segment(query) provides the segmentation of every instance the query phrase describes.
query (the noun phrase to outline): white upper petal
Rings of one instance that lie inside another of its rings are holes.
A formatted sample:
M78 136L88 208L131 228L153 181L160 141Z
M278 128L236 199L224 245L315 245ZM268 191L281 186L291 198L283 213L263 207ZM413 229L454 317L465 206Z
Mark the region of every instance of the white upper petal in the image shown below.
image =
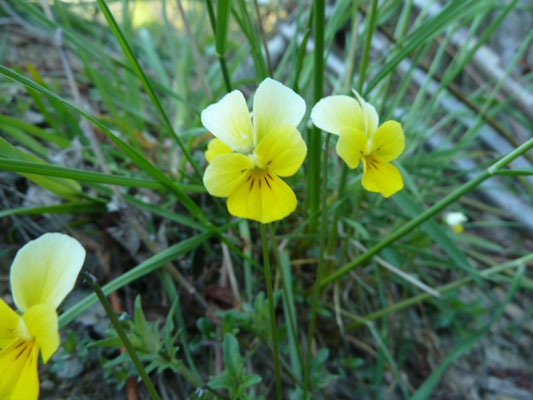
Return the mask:
M243 94L240 91L236 90L227 94L219 101L209 106L201 112L201 117L202 125L228 146L237 151L243 153L249 153L253 148L253 132L250 114Z
M304 99L292 90L279 82L267 77L258 87L254 97L253 110L254 136L254 144L256 145L261 142L262 138L279 126L288 125L296 127L301 121L305 113L306 107Z
M85 259L85 250L77 240L67 235L59 233L47 233L36 239L29 242L18 251L11 267L10 278L14 300L19 310L24 311L34 305L41 304L46 304L56 309L74 286Z
M360 132L365 133L366 121L366 115L358 101L352 97L341 95L327 96L316 103L311 112L311 121L320 129L333 134L339 135L356 132Z

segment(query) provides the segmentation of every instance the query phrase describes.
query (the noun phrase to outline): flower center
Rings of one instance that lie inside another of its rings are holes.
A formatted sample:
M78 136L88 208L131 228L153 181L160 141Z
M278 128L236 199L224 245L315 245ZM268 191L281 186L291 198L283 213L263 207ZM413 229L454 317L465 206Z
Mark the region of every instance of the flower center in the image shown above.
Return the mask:
M254 167L249 170L248 175L246 182L249 186L248 185L249 191L256 189L262 190L267 189L273 190L271 185L274 180L273 174L268 168L264 168Z
M26 341L32 341L33 337L30 333L25 323L23 318L19 318L19 323L17 327L17 337Z
M255 154L255 152L249 155L249 156L253 163L256 168L254 169L265 169L266 165L261 159L258 155Z

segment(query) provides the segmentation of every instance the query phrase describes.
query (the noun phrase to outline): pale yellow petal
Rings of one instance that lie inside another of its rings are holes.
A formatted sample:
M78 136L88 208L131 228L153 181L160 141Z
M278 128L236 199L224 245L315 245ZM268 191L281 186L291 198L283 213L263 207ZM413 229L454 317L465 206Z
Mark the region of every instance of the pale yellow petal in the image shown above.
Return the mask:
M206 160L210 163L215 157L219 155L233 152L233 149L220 140L215 138L216 139L213 139L209 142L208 147L205 153Z
M371 148L369 153L374 155L387 162L396 159L403 151L405 147L405 136L401 124L395 121L388 121L381 125L371 140Z
M284 177L290 176L295 174L301 166L307 154L307 147L299 131L294 126L282 126L275 129L264 137L257 147L255 153L259 158L264 167L267 167L279 176Z
M209 106L201 112L201 119L203 126L227 145L233 149L240 152L247 153L253 149L253 132L250 114L243 94L240 91L236 90L227 94L218 102Z
M11 343L17 338L17 329L20 323L21 317L8 305L0 298L0 349L4 348Z
M203 181L206 188L211 195L219 197L228 197L239 183L244 179L249 169L255 167L249 157L239 153L229 153L220 155L214 158L212 162L208 166L205 172Z
M0 352L0 399L5 400L37 400L39 395L39 382L37 366L38 362L39 347L35 342L18 339Z
M404 185L402 176L399 170L395 166L388 162L385 162L374 156L368 156L364 158L364 166L365 168L362 181L363 187L368 191L381 193L384 197L388 197L402 189Z
M464 226L462 225L456 225L452 226L453 231L456 233L460 233L464 232Z
M267 223L285 218L294 211L297 205L296 196L290 187L274 173L270 171L250 171L245 181L242 182L229 197L227 203L229 212L235 216L255 220L263 223Z
M43 360L46 363L59 347L60 339L57 314L54 308L52 308L44 304L40 304L31 307L23 315L24 322L29 333L35 340L39 346L42 352Z
M334 134L339 135L356 131L365 132L366 126L366 115L357 100L351 97L343 95L337 95L335 96L329 96L322 99L314 106L311 112L311 119L314 125L325 131Z
M10 279L14 300L19 310L24 311L34 305L41 304L46 304L55 309L73 288L85 258L85 250L77 240L67 235L59 233L47 233L35 240L29 242L18 251L11 267Z
M378 128L379 124L379 117L376 110L374 106L367 102L361 97L357 91L353 90L353 92L363 109L365 114L366 126L365 130L362 130L370 137L375 133Z
M271 78L267 78L258 87L254 97L253 110L253 115L255 138L254 144L260 143L264 136L280 126L288 125L296 127L300 122L304 116L306 107L305 102L302 97L289 88Z
M336 148L337 153L346 163L352 169L357 167L366 150L367 142L367 137L362 131L351 131L351 132L340 135Z

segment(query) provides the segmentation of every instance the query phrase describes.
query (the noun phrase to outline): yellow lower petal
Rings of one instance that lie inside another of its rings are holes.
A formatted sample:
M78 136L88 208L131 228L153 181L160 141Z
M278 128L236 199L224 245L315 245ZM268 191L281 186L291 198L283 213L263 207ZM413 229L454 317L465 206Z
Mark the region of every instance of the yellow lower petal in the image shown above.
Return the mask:
M249 172L245 180L237 186L233 193L229 196L227 205L230 213L235 216L255 220L263 223L267 223L285 218L295 210L297 203L296 196L290 187L275 174L271 171L255 169Z
M460 233L464 232L464 226L462 225L453 225L452 228L455 233Z
M392 195L403 188L404 185L402 176L399 170L395 166L376 157L371 155L364 158L363 163L365 168L362 181L363 187L368 191L381 193L384 197L388 197Z
M219 139L215 138L210 141L207 149L205 153L206 160L210 163L215 157L219 155L233 152L233 149L227 145Z
M220 155L214 158L207 168L204 175L204 184L207 190L211 195L219 197L226 197L230 195L236 187L246 176L249 169L253 167L253 162L249 157L239 153L229 153Z
M367 135L360 131L351 131L340 135L336 148L337 153L346 163L352 169L358 166L362 157L366 150L367 142Z
M379 127L379 128L372 137L371 144L369 151L372 154L387 162L394 160L402 153L405 147L405 136L401 124L395 121L387 121Z
M4 348L14 341L17 337L17 330L20 323L21 317L10 307L1 299L0 300L0 349Z
M33 306L26 311L23 316L24 322L30 335L34 338L37 343L42 350L43 360L46 363L57 350L60 343L60 338L58 324L58 318L55 309L47 305L41 304Z
M0 352L0 399L5 400L37 400L39 393L39 382L37 366L38 362L39 346L33 341L26 341L22 339L17 339L12 343Z
M286 177L294 175L302 165L307 153L307 147L300 133L294 126L281 126L266 134L255 150L256 155L260 158L261 162L277 175L282 177Z

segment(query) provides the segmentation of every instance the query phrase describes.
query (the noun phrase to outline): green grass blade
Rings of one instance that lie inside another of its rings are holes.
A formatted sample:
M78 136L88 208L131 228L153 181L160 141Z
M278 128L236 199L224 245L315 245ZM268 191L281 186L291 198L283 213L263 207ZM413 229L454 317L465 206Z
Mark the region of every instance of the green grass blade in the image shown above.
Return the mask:
M194 215L205 223L207 223L207 219L203 211L175 182L170 179L158 168L141 154L115 135L100 122L96 118L80 109L71 103L45 88L32 81L24 76L17 73L10 69L0 65L0 74L37 91L52 99L58 100L71 108L86 118L94 124L135 163L143 170L155 179L162 183L175 193L183 204Z
M16 160L0 159L0 170L11 171L21 173L30 173L38 175L51 176L84 182L108 184L121 186L158 189L163 189L165 186L158 181L108 174L95 171L88 171L77 169L37 163ZM198 185L178 184L181 189L185 191L204 193L206 189L202 186Z
M477 0L452 0L441 13L427 20L414 31L405 37L402 41L398 42L394 50L391 51L392 58L387 62L383 66L368 84L365 89L365 97L384 78L405 58L415 50L419 48L425 43L433 39L440 31L448 26L454 21L462 17L475 13Z
M52 214L80 214L101 213L106 211L105 206L101 204L92 202L68 202L68 203L53 205L34 207L23 207L4 210L0 211L0 218L2 218L14 215L39 215L47 213Z
M176 132L169 118L152 86L125 38L121 30L104 0L97 0L100 7L110 27L120 44L134 71L142 83L145 89L161 116L165 125L169 132L175 138L183 153L194 169L199 178L201 179L202 175L196 163L187 149L181 138Z
M80 185L76 181L51 177L47 177L29 173L23 173L21 174L40 186L66 199L75 200L79 198L82 194ZM37 165L46 167L48 164L38 157L32 154L28 153L16 148L0 136L0 161L5 161L4 158L8 158L12 160L17 160L34 163Z
M48 142L55 144L63 148L67 148L71 145L69 140L54 133L51 133L39 127L16 119L5 115L0 115L0 125L3 127L8 126L13 127L25 132L30 135L42 140Z

